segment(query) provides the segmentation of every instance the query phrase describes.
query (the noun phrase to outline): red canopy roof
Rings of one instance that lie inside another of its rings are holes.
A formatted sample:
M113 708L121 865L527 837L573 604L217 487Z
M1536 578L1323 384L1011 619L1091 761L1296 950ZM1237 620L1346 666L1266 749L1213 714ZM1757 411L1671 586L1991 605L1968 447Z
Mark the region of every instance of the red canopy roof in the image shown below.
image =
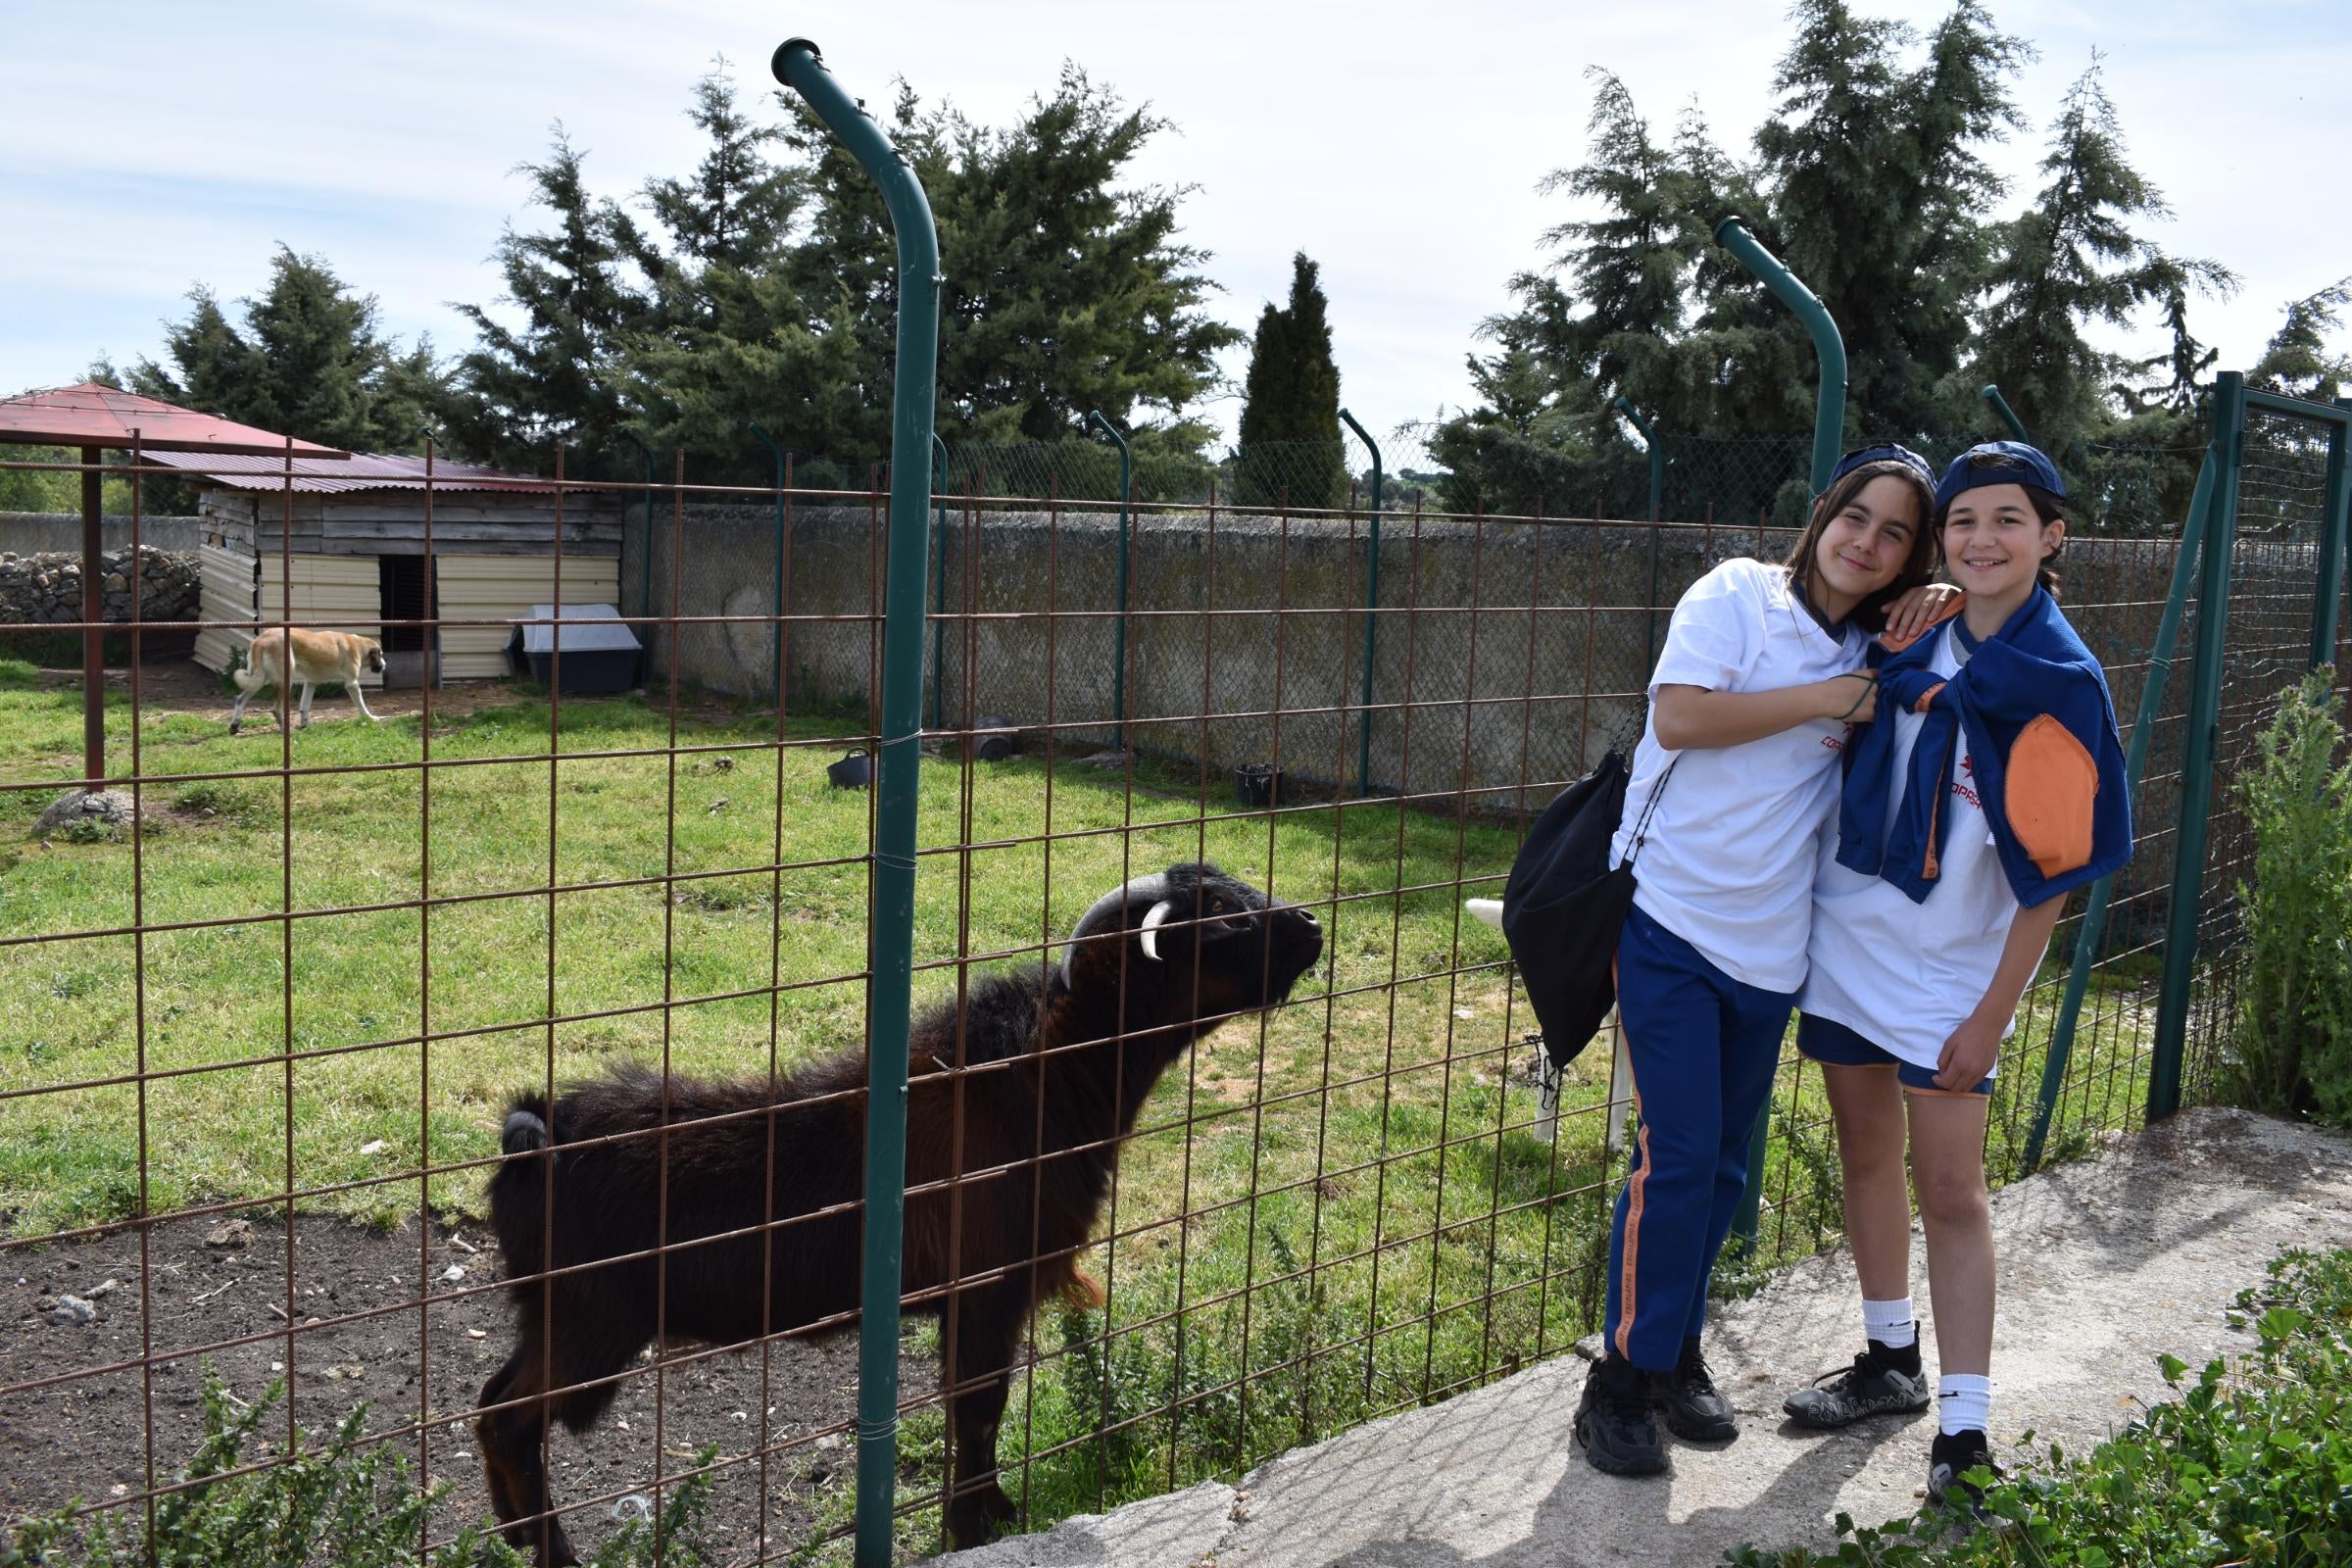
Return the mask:
M260 428L186 410L168 403L89 382L74 386L30 393L0 401L0 443L130 449L135 429L141 448L282 457L290 450L296 457L330 460L348 458L348 453L288 438Z
M422 490L426 488L426 461L418 456L363 454L335 455L339 461L326 462L296 456L289 465L281 454L267 458L166 451L155 453L155 465L186 471L199 478L226 488L268 493L289 488L297 492L337 493L371 490ZM444 491L491 491L554 493L554 482L441 458L433 467L433 488Z

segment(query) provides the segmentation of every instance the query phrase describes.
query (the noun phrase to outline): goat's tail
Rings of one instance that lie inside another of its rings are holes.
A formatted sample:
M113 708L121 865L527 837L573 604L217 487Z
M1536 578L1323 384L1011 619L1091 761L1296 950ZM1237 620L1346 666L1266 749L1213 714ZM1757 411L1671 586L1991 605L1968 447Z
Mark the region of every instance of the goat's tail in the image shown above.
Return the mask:
M502 1134L502 1151L509 1156L533 1153L545 1149L550 1141L548 1128L543 1116L544 1102L535 1097L516 1102L506 1119Z
M505 1257L510 1277L519 1278L539 1272L543 1248L547 1175L539 1160L554 1140L549 1123L549 1102L539 1095L524 1095L513 1102L503 1127L501 1141L504 1158L492 1178L488 1191L491 1224Z

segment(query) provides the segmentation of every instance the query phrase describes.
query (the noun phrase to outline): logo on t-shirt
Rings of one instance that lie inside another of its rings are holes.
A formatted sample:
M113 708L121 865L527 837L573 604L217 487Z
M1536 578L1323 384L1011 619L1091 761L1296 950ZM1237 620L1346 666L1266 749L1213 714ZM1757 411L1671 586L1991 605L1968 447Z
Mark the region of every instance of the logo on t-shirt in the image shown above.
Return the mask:
M1973 788L1973 759L1964 752L1959 759L1955 777L1951 788L1954 795L1964 800L1973 808L1982 809L1981 802ZM1964 778L1972 782L1963 782Z

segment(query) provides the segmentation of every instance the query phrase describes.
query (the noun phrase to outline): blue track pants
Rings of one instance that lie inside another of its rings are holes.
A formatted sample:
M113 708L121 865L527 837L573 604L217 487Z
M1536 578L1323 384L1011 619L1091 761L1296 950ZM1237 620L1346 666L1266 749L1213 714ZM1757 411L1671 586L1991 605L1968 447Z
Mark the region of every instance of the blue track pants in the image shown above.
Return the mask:
M1605 1328L1606 1346L1640 1368L1663 1371L1675 1367L1685 1340L1701 1333L1709 1277L1744 1187L1752 1127L1776 1070L1795 994L1766 991L1735 980L1638 906L1630 910L1618 950L1618 997L1640 1123L1631 1176L1616 1204L1610 1249Z

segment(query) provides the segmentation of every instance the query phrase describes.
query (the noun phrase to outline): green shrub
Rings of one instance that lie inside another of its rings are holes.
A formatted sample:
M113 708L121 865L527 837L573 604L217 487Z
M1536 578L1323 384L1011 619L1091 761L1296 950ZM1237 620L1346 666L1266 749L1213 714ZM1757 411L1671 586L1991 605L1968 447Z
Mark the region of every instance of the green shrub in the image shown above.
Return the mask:
M201 1387L205 1436L174 1489L155 1498L151 1540L139 1512L108 1511L76 1517L78 1502L0 1531L0 1568L207 1568L233 1563L242 1568L301 1568L318 1562L359 1568L414 1563L426 1513L447 1493L447 1482L421 1494L413 1484L407 1457L387 1443L363 1444L367 1404L352 1409L323 1449L305 1450L299 1433L263 1467L238 1475L244 1446L286 1392L281 1378L249 1407L232 1399L225 1385L208 1366ZM629 1519L589 1558L590 1568L630 1568L662 1562L671 1568L699 1568L717 1559L701 1538L711 1485L708 1468L718 1450L712 1446L698 1455L698 1471L674 1485L658 1519ZM471 1526L424 1560L432 1568L523 1568L528 1560L496 1537Z
M2340 763L2346 736L2334 715L2331 669L2320 668L2283 694L2276 713L2258 739L2257 761L2233 786L2256 836L2253 876L2237 888L2250 947L2235 1037L2222 1066L2221 1087L2228 1098L2254 1108L2352 1122L2352 766Z
M2352 1250L2324 1254L2293 1252L2271 1264L2269 1284L2240 1294L2234 1324L2255 1328L2256 1347L2233 1366L2218 1358L2206 1365L2178 1400L2157 1406L2082 1459L2070 1459L2054 1446L1986 1492L1986 1505L2008 1528L1971 1529L1955 1514L1931 1512L1870 1530L1838 1516L1839 1544L1834 1552L1739 1550L1727 1556L1739 1568L2120 1568L2126 1565L2227 1564L2286 1568L2327 1568L2352 1561ZM2189 1368L2170 1355L2159 1358L2166 1380L2180 1389Z

